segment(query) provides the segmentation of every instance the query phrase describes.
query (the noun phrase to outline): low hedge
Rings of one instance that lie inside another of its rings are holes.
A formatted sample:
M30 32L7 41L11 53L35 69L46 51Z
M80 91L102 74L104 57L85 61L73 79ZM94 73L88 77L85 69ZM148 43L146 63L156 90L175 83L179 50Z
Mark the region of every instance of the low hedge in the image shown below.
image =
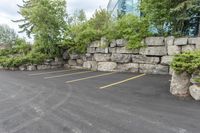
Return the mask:
M194 51L190 52L186 52L181 54L176 55L173 60L171 64L171 66L175 72L180 73L187 72L188 74L192 74L200 71L200 51Z

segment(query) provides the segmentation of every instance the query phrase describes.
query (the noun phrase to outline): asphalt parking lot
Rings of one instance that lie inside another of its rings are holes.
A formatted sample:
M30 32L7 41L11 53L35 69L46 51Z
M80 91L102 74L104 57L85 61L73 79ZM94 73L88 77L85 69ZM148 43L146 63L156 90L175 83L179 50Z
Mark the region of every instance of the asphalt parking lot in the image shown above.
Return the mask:
M0 133L200 133L200 103L194 101L190 98L184 99L179 99L173 96L169 93L170 75L149 75L134 73L100 72L84 70L68 69L70 70L51 70L28 72L21 72L17 71L13 72L7 71L0 71Z

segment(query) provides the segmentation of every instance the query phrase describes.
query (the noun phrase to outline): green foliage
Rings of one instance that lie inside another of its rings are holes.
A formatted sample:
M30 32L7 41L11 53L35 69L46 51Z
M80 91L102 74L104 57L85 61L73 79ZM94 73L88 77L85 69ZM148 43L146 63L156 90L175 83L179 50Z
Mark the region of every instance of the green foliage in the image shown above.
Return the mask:
M86 21L87 21L86 15L84 11L85 10L80 9L82 10L75 10L75 11L72 16L70 16L68 17L68 21L69 25L74 25L82 23Z
M53 56L55 56L59 55L59 49L58 44L62 41L63 37L63 33L65 29L66 25L65 19L66 15L66 1L64 0L25 0L22 7L21 5L19 13L25 18L21 20L17 20L16 22L23 22L23 24L19 26L22 30L22 32L26 32L29 37L31 33L32 34L34 35L35 43L41 47L43 47L43 53Z
M10 46L14 45L17 38L17 35L14 30L9 27L6 25L0 25L0 44L1 44L5 45Z
M107 30L107 38L109 38L109 40L123 38L127 40L128 40L128 48L131 49L138 49L144 46L144 45L142 42L142 40L150 34L148 30L149 26L148 22L145 18L141 18L128 14L130 15L125 15L120 18L116 21L110 24L109 28Z
M67 31L65 38L66 38L62 46L63 47L69 50L69 52L83 53L86 51L87 47L92 41L100 39L100 38L106 34L106 30L110 21L110 16L106 10L102 9L98 10L97 9L95 13L93 16L90 20L80 23L78 23L71 25L69 35Z
M171 66L175 71L175 72L179 73L186 72L190 74L196 73L195 72L200 70L200 51L195 51L193 52L188 52L180 54L175 56L171 64Z
M141 4L141 8L142 12L144 15L144 17L148 19L153 28L151 30L155 32L156 30L158 35L176 35L180 36L185 35L188 30L190 23L196 21L200 14L200 0L173 0L175 1L169 0L142 0Z

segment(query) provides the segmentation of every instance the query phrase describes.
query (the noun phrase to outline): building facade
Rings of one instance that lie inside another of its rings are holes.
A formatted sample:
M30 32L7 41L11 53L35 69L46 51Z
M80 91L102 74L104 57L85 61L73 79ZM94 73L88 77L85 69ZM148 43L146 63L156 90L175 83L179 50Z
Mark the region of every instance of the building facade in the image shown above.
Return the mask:
M138 7L139 7L139 0L110 0L107 7L108 10L114 18L119 16L122 15L130 13L136 15L136 16L140 16L140 11Z

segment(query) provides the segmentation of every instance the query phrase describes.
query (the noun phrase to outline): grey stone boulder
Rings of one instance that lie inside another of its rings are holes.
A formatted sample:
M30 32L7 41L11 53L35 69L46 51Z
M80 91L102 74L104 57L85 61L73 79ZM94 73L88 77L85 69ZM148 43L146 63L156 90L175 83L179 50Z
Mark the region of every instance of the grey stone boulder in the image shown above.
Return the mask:
M83 59L77 59L77 64L79 65L83 65L83 61L84 63Z
M30 65L28 66L27 67L28 72L29 71L33 71L37 70L36 65Z
M138 72L139 70L139 64L135 63L128 63L126 64L118 64L116 70L116 71L123 72L127 71L130 72Z
M196 48L196 49L200 50L200 37L196 37L194 38L189 38L188 41L189 44L194 44Z
M164 46L159 46L155 47L148 47L140 49L140 54L144 55L157 56L162 56L167 55L167 48Z
M172 63L173 57L174 56L163 56L161 59L161 64L164 65L170 65L171 61Z
M97 48L101 46L101 42L99 41L95 41L90 44L90 48Z
M68 64L71 66L77 66L77 64L76 60L68 60Z
M102 62L110 61L111 57L111 54L94 54L94 60L99 62L103 61Z
M127 63L131 62L131 55L129 54L112 54L111 59L112 62L123 63Z
M109 44L108 40L104 37L102 37L100 41L101 44L100 47L108 47L109 45Z
M189 90L190 94L194 99L199 101L200 99L200 86L195 85L191 85L193 86L190 86Z
M139 52L139 50L138 49L134 50L130 50L125 47L116 47L114 52L112 52L112 53L116 52L114 53L125 54L138 54Z
M188 38L186 37L182 37L184 38L176 38L174 42L174 45L187 45L188 43Z
M165 40L165 45L170 46L174 45L174 43L175 37L173 36L168 36L170 37L166 37Z
M147 37L145 40L145 44L148 46L161 46L165 45L164 41L164 37Z
M101 47L103 48L99 47L101 48L96 48L95 52L98 53L109 53L109 48L107 47L105 48Z
M37 65L37 69L40 70L52 69L51 68L51 66L49 65Z
M82 57L83 61L92 61L93 59L93 57L91 53L87 53L83 56Z
M113 48L117 46L117 44L115 40L112 40L111 44L110 42L110 47Z
M70 57L68 51L66 50L62 55L62 56L64 60L68 60Z
M188 74L185 72L181 74L177 74L176 72L173 72L172 77L170 88L170 92L174 95L177 96L181 96L185 97L183 96L188 96L189 92L190 82L190 78L189 74Z
M24 71L28 68L24 65L20 66L19 65L19 69L20 71Z
M96 48L90 47L87 48L87 53L95 53L96 52Z
M98 65L98 71L114 71L117 67L117 63L115 62L99 62Z
M77 54L70 54L70 59L73 60L80 59L80 56Z
M116 42L117 47L123 47L127 45L127 41L124 39L117 39Z
M183 46L182 47L182 52L194 51L196 49L195 46L196 45L185 45Z
M83 68L94 70L97 70L97 62L95 61L87 61L83 63Z
M168 55L172 56L173 55L180 54L181 52L181 46L177 46L173 45L175 46L169 46L167 47L167 51Z
M160 58L158 57L148 57L144 55L132 55L132 61L133 63L148 64L158 64L160 62Z
M146 64L140 64L139 67L139 71L140 73L155 74L169 74L169 67L167 66L160 65Z

